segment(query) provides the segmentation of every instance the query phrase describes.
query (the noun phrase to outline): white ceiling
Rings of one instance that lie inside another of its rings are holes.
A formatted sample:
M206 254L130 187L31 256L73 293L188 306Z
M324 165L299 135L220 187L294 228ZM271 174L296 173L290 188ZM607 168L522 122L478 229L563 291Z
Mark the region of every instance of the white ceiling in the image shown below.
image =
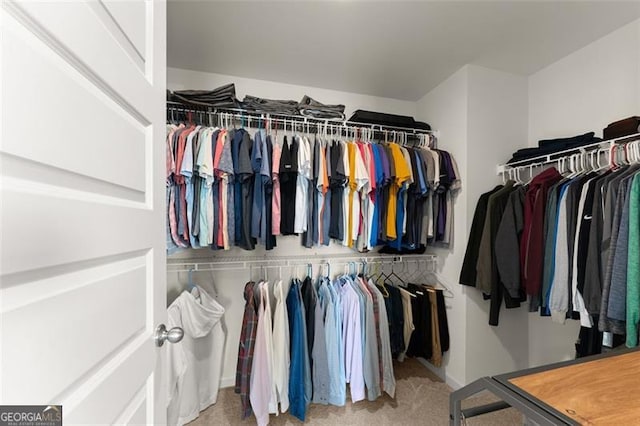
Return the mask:
M525 75L533 73L614 30L640 17L640 2L514 1L488 2L481 1L415 2L238 2L172 0L168 5L168 66L414 101L421 97L462 66L468 63Z

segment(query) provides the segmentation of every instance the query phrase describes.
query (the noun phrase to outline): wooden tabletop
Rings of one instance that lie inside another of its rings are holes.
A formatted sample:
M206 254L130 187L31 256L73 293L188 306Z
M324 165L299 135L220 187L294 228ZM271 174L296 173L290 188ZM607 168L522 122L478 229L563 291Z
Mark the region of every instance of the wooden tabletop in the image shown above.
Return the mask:
M640 424L640 350L629 353L594 360L509 379L509 382L562 413L585 425L633 425Z

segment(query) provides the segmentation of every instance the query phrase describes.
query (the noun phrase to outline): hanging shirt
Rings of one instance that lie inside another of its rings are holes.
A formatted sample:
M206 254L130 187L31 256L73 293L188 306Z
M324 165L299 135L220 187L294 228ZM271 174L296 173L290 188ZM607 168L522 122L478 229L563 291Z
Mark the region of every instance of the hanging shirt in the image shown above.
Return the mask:
M263 215L266 219L261 224L261 236L264 240L265 250L272 250L276 245L276 239L272 232L273 224L273 185L271 167L273 152L273 144L271 136L268 134L263 143L263 149L265 153L267 161L263 161L261 171L261 176L263 180L263 187L265 192L264 199Z
M272 398L272 369L271 360L269 356L269 346L271 343L271 313L267 311L268 298L265 302L265 295L264 286L266 283L261 282L254 288L259 294L260 303L258 310L258 318L254 354L252 362L252 372L250 380L250 399L252 408L258 425L263 426L269 424L269 405Z
M318 154L317 158L318 164L318 175L315 188L316 192L318 213L317 216L317 223L316 227L317 231L315 235L318 244L321 245L324 243L324 234L325 196L328 189L328 180L326 158L326 143L322 141L316 145L318 145Z
M234 207L234 232L233 236L235 245L240 245L242 240L242 189L242 183L239 169L240 165L239 158L240 147L245 133L244 129L234 130L233 136L231 139L231 148L234 176L233 175Z
M350 384L351 398L353 403L365 399L365 389L363 371L363 356L361 338L363 331L361 327L360 312L360 303L358 295L354 288L348 283L344 283L340 289L342 298L343 325L342 328L342 338L345 348L345 381Z
M395 397L396 382L393 367L393 362L390 341L388 316L386 311L383 294L378 289L370 279L367 286L376 296L377 309L379 313L379 324L381 348L380 347L382 365L383 371L381 376L382 384L382 388L387 394L393 398ZM410 322L411 330L413 329L413 323ZM407 317L404 322L406 330ZM410 310L410 301L409 303L409 312ZM409 341L407 336L406 341Z
M368 172L366 166L366 159L363 144L354 144L355 156L355 182L354 207L352 213L352 217L353 224L351 237L352 241L357 241L363 230L363 215L368 215L368 204L366 200L371 189ZM361 251L364 247L363 245L360 249Z
M640 174L636 174L631 185L629 212L630 223L629 224L627 278L626 311L626 347L636 347L638 344L638 332L640 320L640 271L638 261L640 253Z
M298 281L294 280L291 286L286 300L289 319L289 323L291 340L291 356L289 390L290 414L302 421L305 419L308 400L306 396L306 386L308 359L306 348L306 331L304 322L304 307L301 300Z
M295 204L294 231L297 234L306 232L308 224L307 209L308 211L309 200L308 196L309 182L311 178L311 152L310 144L307 137L298 138L299 142L298 157L298 171L296 183Z
M328 400L330 404L338 406L344 406L346 396L344 370L344 353L341 346L342 326L342 309L340 300L333 284L328 281L328 279L323 279L318 291L321 300L325 309L324 315L325 319L325 337L327 349L329 385Z
M577 218L577 227L573 243L574 245L574 255L572 261L572 278L571 283L574 311L579 312L580 316L580 322L582 327L591 328L593 325L591 317L585 307L582 295L578 289L578 264L580 260L580 244L582 229L581 223L584 217L586 200L595 178L595 176L584 183L579 200Z
M281 195L281 205L286 207L281 210L281 219L280 230L282 235L290 235L294 233L295 213L295 209L290 206L295 206L296 196L296 189L298 170L298 142L295 138L291 138L291 143L288 143L286 135L283 142L282 151L280 162L280 172L279 176Z
M356 193L357 189L357 184L356 179L357 175L356 166L356 148L354 143L346 143L347 153L347 157L349 174L348 189L345 193L345 203L346 209L344 210L346 231L345 239L343 240L343 244L349 247L353 247L353 239L354 217L357 211L358 217L360 208L358 198Z
M193 207L194 199L193 182L192 180L194 163L193 158L193 151L194 139L197 139L201 126L197 126L187 137L183 159L180 172L184 179L186 192L185 196L186 200L187 232L189 243L192 247L196 245L195 239L193 237L191 232L193 229Z
M274 287L274 294L276 302L274 313L273 326L273 377L276 399L276 403L279 403L281 413L287 412L289 406L289 400L288 396L289 388L289 379L290 357L289 346L290 342L289 329L289 324L285 299L285 293L282 281L277 281Z
M363 330L364 353L363 360L363 372L365 383L367 390L367 397L369 401L373 401L381 395L380 382L381 381L379 368L380 362L376 333L374 311L374 299L369 289L360 277L356 277L354 283L360 290L365 298L365 303L363 307L365 312L365 326Z
M323 237L322 242L323 245L328 246L330 242L330 238L329 234L331 225L332 209L332 198L333 196L331 186L331 179L332 173L330 165L331 163L329 142L325 141L325 149L324 168L325 173L323 186L324 200L322 226Z
M255 247L255 241L251 234L251 225L253 206L253 201L254 181L255 177L251 161L252 155L253 143L248 132L243 131L242 140L239 147L238 158L238 171L241 184L241 207L238 212L243 216L240 221L241 225L241 238L239 246L246 250L253 250Z
M166 212L167 216L166 225L166 234L167 254L170 255L178 251L179 247L174 241L172 234L172 229L176 229L175 208L174 210L175 202L174 198L175 196L173 186L173 175L175 168L175 161L173 155L173 138L179 127L172 125L167 125L166 152L166 172L165 176L166 182Z
M251 219L251 237L258 240L260 236L261 222L264 218L262 216L262 212L264 204L264 193L263 180L261 176L261 170L264 154L262 149L263 147L262 141L264 136L262 131L258 131L254 136L254 141L252 149L252 155L251 159L252 169L254 176L254 182ZM265 241L258 241L263 245Z
M382 206L382 196L384 181L384 167L382 161L381 147L375 144L371 144L373 155L373 159L375 163L375 191L372 192L371 214L370 235L368 247L370 250L377 245L380 228L380 210L386 206Z
M397 208L398 199L398 195L403 186L410 178L410 172L408 166L405 161L402 152L397 144L390 144L389 147L391 151L392 160L395 170L395 178L390 189L387 216L387 237L391 239L401 238L402 229L398 229L397 224L401 215L404 215L401 208L399 212Z
M281 207L281 202L280 181L279 177L280 169L280 161L282 150L282 146L278 143L273 144L272 170L273 191L272 206L272 235L280 235Z
M313 395L312 402L325 405L329 404L330 382L330 378L328 361L327 344L325 329L325 320L330 302L325 291L323 297L321 297L321 291L319 288L316 303L314 309L314 339L312 347L312 373Z
M562 187L557 212L557 226L555 235L554 260L554 274L550 290L549 307L553 321L562 324L565 322L566 315L568 308L568 299L570 293L568 289L568 253L567 249L568 245L567 228L567 207L566 205L568 184Z
M244 419L250 416L252 412L249 395L250 385L252 370L255 340L257 331L257 326L258 316L255 304L254 291L254 282L248 282L245 286L244 296L245 300L245 306L239 344L235 386L235 393L240 393L242 413L242 418Z

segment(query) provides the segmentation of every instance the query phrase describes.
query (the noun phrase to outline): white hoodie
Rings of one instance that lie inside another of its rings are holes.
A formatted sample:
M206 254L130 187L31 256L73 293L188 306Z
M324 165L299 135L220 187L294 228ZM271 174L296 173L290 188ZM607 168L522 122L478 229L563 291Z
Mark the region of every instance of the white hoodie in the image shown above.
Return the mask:
M183 425L197 418L200 412L216 402L221 376L223 351L225 336L220 320L225 311L223 307L199 286L200 302L189 292L185 291L168 307L168 328L183 327L184 337L180 343L166 344L168 353L165 374L168 381L167 394L167 424L172 425Z

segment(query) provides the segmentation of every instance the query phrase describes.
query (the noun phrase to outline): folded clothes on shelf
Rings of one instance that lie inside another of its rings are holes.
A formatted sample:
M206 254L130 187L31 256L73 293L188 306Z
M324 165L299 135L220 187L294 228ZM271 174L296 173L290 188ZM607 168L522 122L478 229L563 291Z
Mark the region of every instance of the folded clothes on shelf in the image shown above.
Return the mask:
M332 105L326 105L321 103L306 95L305 95L298 105L298 109L301 115L318 119L345 120L345 106L340 104Z
M571 137L541 140L538 143L538 147L522 148L513 153L512 158L506 163L508 164L518 162L544 155L546 155L595 143L603 140L595 136L595 132L589 132L587 133Z
M179 90L167 93L167 100L178 102L188 105L192 105L207 106L217 108L237 108L239 103L236 97L235 84L231 83L212 90Z
M242 108L251 111L266 113L273 113L291 115L298 115L298 102L293 100L276 100L256 97L247 94L242 101Z

